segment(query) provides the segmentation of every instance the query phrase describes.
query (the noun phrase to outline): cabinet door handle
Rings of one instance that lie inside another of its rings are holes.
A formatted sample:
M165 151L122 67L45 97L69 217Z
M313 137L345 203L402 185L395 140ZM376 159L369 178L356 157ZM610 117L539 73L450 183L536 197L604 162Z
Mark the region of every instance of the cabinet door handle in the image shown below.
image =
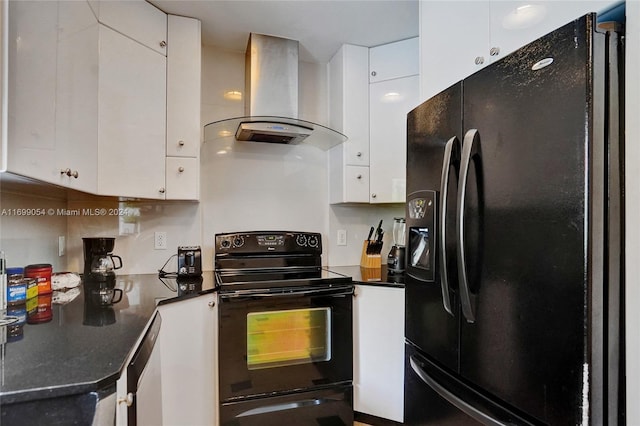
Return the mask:
M165 187L164 189L163 187L159 189L159 193L164 194L165 192Z
M162 46L163 48L166 47L167 44L166 41L162 40L162 42L161 40L159 44L161 48Z
M372 71L371 73L372 74L370 75L375 77L377 74L377 72L376 71Z
M185 144L186 143L182 140L179 140L178 142L178 146L183 147Z
M134 399L134 394L130 392L130 393L127 394L126 397L121 397L117 399L118 404L125 403L127 407L129 407L133 405Z
M209 301L208 304L209 307L211 308L215 307L215 301Z
M362 152L357 152L356 156L358 157L362 157Z
M484 57L480 56L479 56L477 57L476 57L474 62L475 62L476 65L480 65L484 63Z
M490 56L496 56L500 54L500 48L498 47L492 47L490 50Z
M374 198L378 197L377 196L377 194L376 193L372 193L371 197Z
M180 166L178 169L178 170L180 173L184 172L185 168L184 170L184 167Z
M362 179L362 175L360 174L359 174L355 177L359 180Z

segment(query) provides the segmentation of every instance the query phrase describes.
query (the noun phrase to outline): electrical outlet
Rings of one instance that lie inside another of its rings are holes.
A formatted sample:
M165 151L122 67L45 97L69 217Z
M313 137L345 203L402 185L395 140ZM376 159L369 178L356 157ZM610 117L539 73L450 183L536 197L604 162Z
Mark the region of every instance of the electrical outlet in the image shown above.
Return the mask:
M167 248L167 233L165 232L158 231L154 233L154 248L157 250L166 250Z
M65 236L59 236L58 239L58 249L59 257L64 256L66 249L65 251L66 246L65 241Z
M340 246L346 246L347 244L347 231L345 230L338 230L337 233L337 245Z

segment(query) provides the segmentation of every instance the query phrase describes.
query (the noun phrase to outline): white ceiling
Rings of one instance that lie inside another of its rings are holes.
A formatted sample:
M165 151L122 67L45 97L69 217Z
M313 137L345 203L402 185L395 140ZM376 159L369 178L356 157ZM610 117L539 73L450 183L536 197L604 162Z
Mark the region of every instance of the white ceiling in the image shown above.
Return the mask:
M147 0L167 13L198 18L202 23L202 44L241 51L245 51L249 33L253 32L298 40L300 44L300 60L308 62L326 63L344 42L369 47L418 36L418 0L213 0Z

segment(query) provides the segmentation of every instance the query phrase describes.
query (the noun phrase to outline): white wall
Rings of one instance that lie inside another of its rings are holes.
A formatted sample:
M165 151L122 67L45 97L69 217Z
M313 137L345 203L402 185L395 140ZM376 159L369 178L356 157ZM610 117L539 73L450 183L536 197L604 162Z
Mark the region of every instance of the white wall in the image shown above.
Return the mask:
M66 266L66 256L58 257L58 236L67 236L67 219L62 215L58 215L58 210L66 210L65 192L53 190L49 185L40 185L22 180L7 182L6 174L0 181L0 250L4 250L8 267L16 267L39 263L50 263L55 271L65 270Z

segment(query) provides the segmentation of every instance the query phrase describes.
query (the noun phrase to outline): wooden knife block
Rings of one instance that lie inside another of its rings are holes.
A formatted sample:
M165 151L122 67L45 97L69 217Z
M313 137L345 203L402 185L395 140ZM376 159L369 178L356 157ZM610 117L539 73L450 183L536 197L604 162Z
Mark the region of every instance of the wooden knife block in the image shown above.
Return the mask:
M370 241L366 240L363 243L360 266L364 268L370 268L381 269L381 257L380 253L367 253L367 249L369 245Z

